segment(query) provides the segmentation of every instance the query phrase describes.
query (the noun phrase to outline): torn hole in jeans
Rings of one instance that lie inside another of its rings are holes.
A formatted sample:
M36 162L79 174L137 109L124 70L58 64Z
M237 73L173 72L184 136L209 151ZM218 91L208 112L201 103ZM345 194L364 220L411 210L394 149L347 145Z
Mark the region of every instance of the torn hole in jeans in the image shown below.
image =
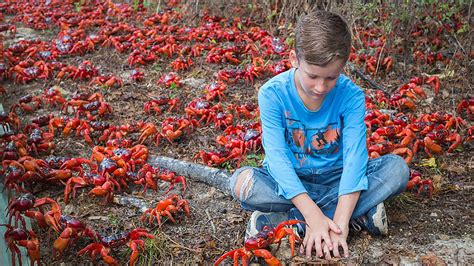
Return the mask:
M248 169L243 171L243 172L239 174L235 189L236 191L236 195L238 195L239 199L239 200L244 201L246 200L252 189L254 184L254 173L253 169Z

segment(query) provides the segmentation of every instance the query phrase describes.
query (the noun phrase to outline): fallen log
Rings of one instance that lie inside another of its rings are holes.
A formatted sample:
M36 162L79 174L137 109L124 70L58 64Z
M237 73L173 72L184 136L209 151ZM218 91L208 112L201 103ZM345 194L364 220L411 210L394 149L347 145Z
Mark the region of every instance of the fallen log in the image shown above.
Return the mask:
M376 89L381 90L386 93L388 93L386 89L384 87L373 80L366 75L360 70L350 63L348 63L347 66L348 66L350 71L358 77L363 80L367 83L373 88Z
M205 183L218 189L226 195L231 195L229 187L229 182L231 175L228 171L216 168L210 167L204 165L191 162L184 161L162 156L150 156L148 163L155 167L160 167L176 173L176 174L188 177Z

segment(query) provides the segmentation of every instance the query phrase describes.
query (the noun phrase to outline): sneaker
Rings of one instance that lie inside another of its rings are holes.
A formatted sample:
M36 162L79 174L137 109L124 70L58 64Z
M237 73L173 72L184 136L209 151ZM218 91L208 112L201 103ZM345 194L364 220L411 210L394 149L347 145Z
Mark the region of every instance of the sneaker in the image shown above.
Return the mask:
M247 239L256 235L262 230L264 226L275 227L280 223L284 221L288 220L288 214L285 212L272 212L266 213L258 211L254 211L251 216L248 223L246 230L246 234L245 239Z
M0 122L0 137L9 136L14 134L14 132L11 127L10 124L2 122L1 124ZM7 117L8 115L8 113L4 111L3 105L0 102L0 115L4 117Z
M363 229L367 231L373 235L384 235L384 236L388 234L388 221L383 201L377 205L369 210L366 215L351 220L351 227L356 231L360 231Z

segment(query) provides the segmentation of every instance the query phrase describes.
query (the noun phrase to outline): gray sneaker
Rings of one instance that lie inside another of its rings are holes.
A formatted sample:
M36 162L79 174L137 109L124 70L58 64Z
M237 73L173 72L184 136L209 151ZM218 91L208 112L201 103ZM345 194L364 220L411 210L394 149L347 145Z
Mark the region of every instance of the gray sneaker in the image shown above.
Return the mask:
M262 230L264 226L275 227L280 223L284 221L288 220L288 214L285 212L270 212L266 213L258 211L254 211L251 216L247 225L245 239L247 239L258 234Z
M382 235L384 236L388 234L388 221L383 201L377 205L369 210L366 215L351 220L351 227L356 231L360 231L363 229L367 231L373 235Z
M12 135L14 134L14 131L12 129L10 124L4 122L0 122L0 137L2 137ZM3 106L4 105L0 103L0 118L1 116L3 121L4 117L6 120L8 116L8 112L5 112Z

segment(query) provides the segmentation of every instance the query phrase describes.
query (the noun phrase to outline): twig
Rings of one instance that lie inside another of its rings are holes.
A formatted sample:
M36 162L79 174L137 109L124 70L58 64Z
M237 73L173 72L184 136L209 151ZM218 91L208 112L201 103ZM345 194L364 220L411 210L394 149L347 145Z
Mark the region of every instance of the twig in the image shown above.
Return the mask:
M200 251L190 248L187 247L180 244L168 236L167 234L163 233L164 236L175 245L170 245L173 247L175 247L188 250L189 251L196 253L200 253Z
M216 228L213 222L213 220L209 213L208 209L205 210L205 211L209 219L211 226L212 229L214 234L216 234Z
M372 87L376 89L381 90L387 94L389 94L388 93L384 87L371 79L360 70L356 68L353 64L349 63L348 64L349 70L354 74L366 82Z
M385 41L384 44L381 49L379 55L377 62L376 69L374 75L375 76L376 76L380 67L382 59L383 53L386 43Z

